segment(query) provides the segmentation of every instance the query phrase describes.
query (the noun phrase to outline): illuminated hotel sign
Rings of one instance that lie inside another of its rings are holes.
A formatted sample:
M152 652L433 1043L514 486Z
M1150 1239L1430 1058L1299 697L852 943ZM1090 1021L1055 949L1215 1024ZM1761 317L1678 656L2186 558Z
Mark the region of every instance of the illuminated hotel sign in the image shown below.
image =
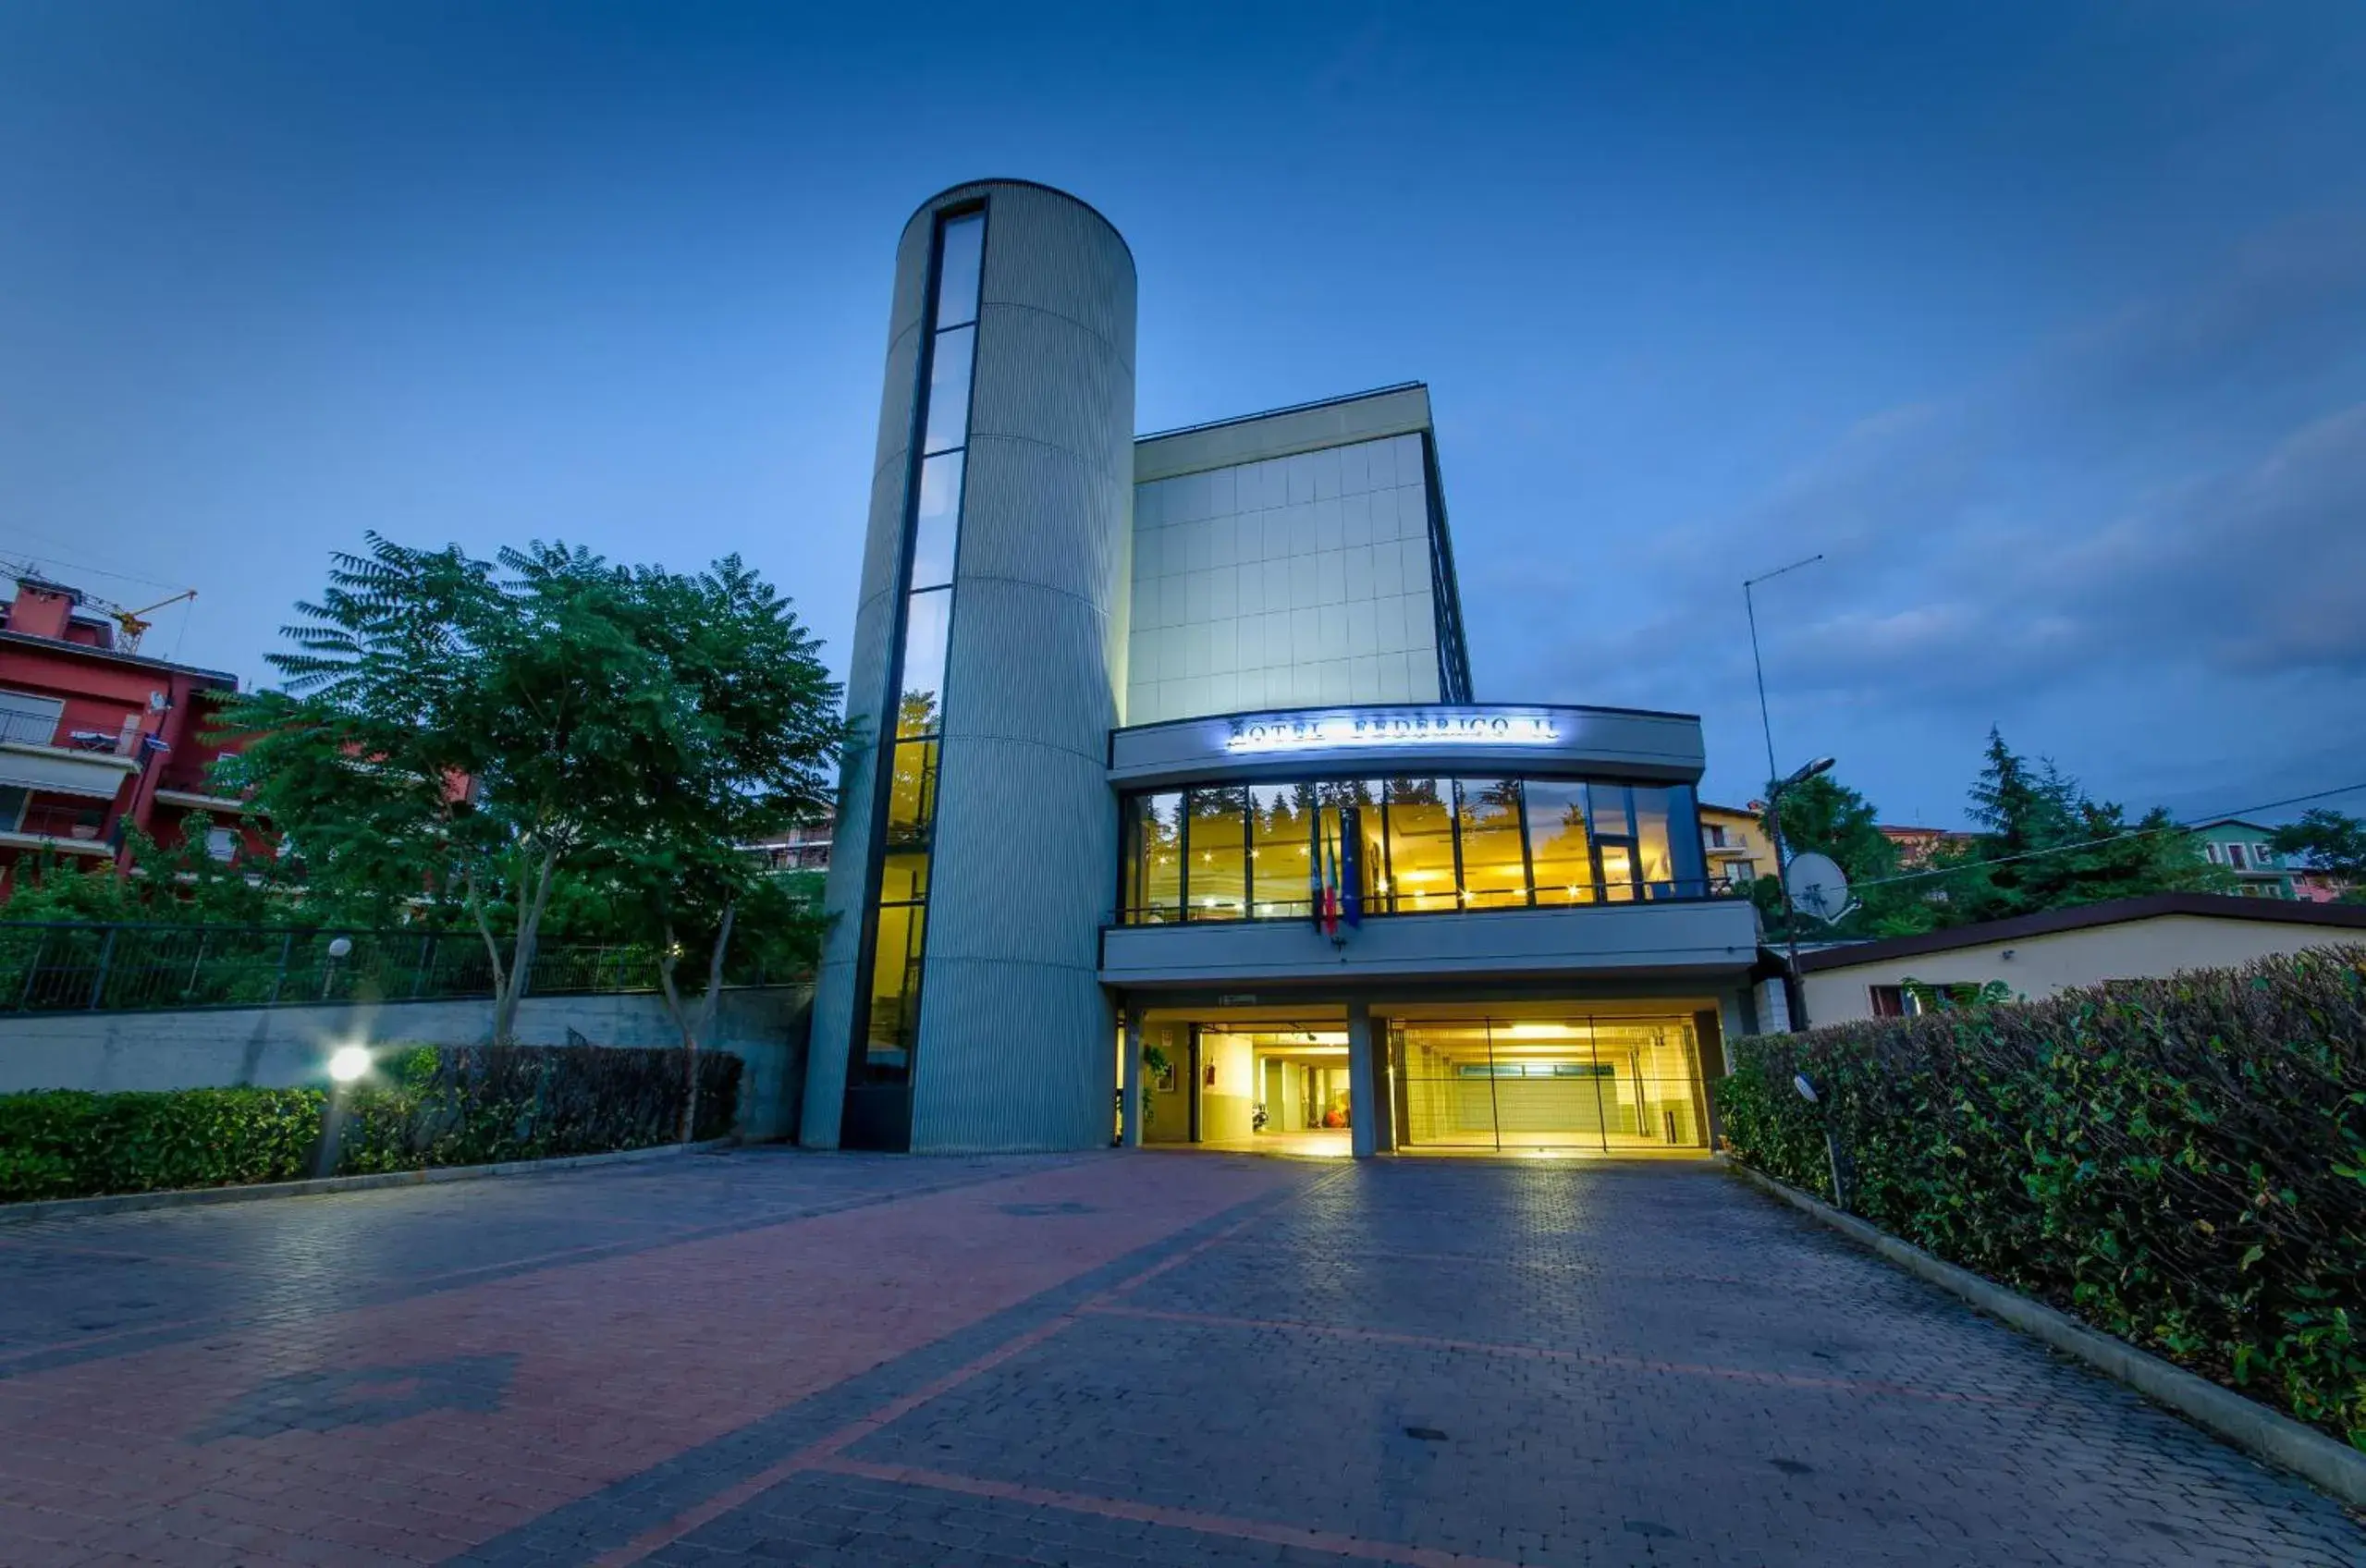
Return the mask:
M1287 714L1248 717L1232 720L1225 749L1235 753L1350 748L1436 745L1536 746L1554 744L1560 738L1555 720L1543 715L1481 709L1426 708L1410 710Z

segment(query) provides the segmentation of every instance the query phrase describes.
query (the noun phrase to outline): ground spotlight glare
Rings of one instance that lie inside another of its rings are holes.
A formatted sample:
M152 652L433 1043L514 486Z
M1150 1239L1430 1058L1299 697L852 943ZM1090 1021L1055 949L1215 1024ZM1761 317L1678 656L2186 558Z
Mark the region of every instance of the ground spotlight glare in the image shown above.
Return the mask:
M350 1084L364 1076L373 1066L373 1057L368 1048L359 1045L349 1045L338 1047L332 1055L328 1063L328 1072L332 1079L341 1084Z

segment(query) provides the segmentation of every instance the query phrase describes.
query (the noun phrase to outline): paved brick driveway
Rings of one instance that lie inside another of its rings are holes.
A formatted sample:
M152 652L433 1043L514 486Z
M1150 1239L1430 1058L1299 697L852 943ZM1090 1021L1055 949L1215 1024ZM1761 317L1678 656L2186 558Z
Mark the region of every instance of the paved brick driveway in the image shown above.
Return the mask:
M748 1153L538 1178L0 1227L0 1563L930 1563L1853 1564L2366 1563L2366 1533L2335 1505L1863 1255L1708 1168L1409 1162L1354 1168L1162 1153L985 1161Z

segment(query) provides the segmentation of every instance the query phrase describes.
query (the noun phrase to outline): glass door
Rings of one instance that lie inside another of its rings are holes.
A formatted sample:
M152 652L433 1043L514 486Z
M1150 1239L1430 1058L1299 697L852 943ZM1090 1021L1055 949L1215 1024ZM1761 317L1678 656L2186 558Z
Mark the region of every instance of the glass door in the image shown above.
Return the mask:
M1562 1150L1596 1153L1705 1146L1706 1113L1692 1023L1683 1016L1628 1018L1575 1017L1562 1019L1405 1021L1391 1025L1391 1050L1398 1088L1402 1148L1418 1150Z

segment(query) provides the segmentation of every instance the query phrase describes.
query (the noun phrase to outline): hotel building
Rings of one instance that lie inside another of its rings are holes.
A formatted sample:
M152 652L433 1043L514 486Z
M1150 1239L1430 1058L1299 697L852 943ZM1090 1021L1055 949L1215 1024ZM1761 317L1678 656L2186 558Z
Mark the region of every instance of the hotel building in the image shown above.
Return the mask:
M802 1138L812 1145L943 1151L1081 1148L1120 1140L1319 1152L1704 1150L1723 1037L1750 1026L1757 920L1705 863L1694 790L1704 764L1698 720L1675 713L1485 702L1474 692L1428 394L1416 383L1141 437L1134 433L1136 275L1125 240L1085 202L1034 183L987 180L946 190L914 214L900 241L848 707L859 734L845 758L826 900L832 916L814 1009Z

